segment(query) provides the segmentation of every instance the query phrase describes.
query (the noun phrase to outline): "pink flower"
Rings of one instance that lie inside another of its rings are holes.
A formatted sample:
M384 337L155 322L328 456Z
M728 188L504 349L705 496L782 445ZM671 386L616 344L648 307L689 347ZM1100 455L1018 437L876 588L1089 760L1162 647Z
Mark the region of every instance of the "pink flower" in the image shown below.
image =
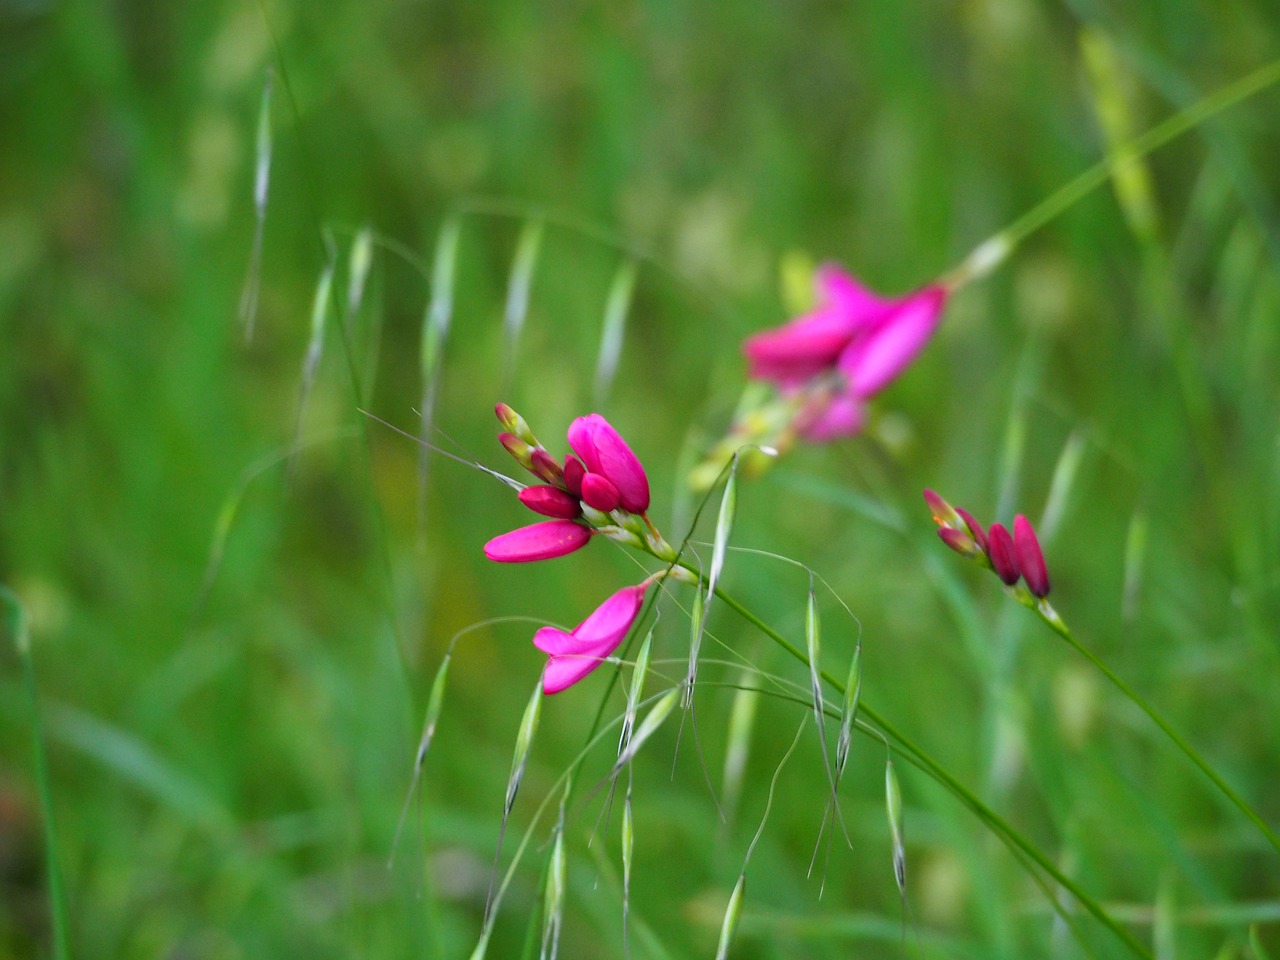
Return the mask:
M939 322L949 293L945 286L934 284L901 298L885 299L869 291L837 267L826 264L814 276L818 297L817 309L778 328L752 335L743 344L751 378L772 381L787 394L809 390L816 379L820 391L802 407L794 427L805 438L820 442L858 433L865 422L865 403L902 373L929 341ZM835 389L830 387L830 376L837 375Z
M577 522L567 519L554 519L519 528L491 539L484 547L485 555L491 560L499 562L528 562L549 559L569 554L586 545L592 534L592 530Z
M548 626L538 630L533 637L534 647L549 655L543 676L544 694L555 694L570 687L598 667L623 641L637 618L649 583L639 585L623 588L611 596L571 632Z
M568 431L569 444L580 459L587 473L582 480L583 499L586 500L588 491L601 502L610 502L613 494L609 487L616 491L619 504L630 513L644 514L650 502L650 492L646 473L638 458L617 432L603 416L594 413L574 420ZM588 484L591 475L595 475L609 485L594 481Z

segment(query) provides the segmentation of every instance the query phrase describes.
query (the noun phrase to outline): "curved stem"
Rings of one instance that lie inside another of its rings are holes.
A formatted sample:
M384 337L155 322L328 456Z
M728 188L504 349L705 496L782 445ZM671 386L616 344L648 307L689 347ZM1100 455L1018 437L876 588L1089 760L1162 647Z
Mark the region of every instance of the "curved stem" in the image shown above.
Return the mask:
M984 274L1002 260L1027 237L1057 217L1110 178L1117 168L1147 155L1206 121L1280 81L1280 59L1262 67L1201 99L1147 131L1119 145L1100 161L1062 186L993 237L977 247L964 262L946 275L952 285L957 286Z
M1096 655L1076 639L1065 623L1055 612L1047 614L1037 606L1042 620L1047 624L1075 650L1092 664L1125 696L1142 710L1147 716L1169 739L1259 830L1276 850L1280 853L1280 838L1253 809L1173 727L1143 698Z
M943 786L991 829L1016 856L1024 856L1036 864L1064 889L1070 893L1081 906L1125 944L1133 955L1151 960L1152 953L1113 918L1090 896L1040 851L914 742L863 701L858 708L888 735L912 764L925 772ZM715 592L720 600L802 663L809 665L805 653L719 587ZM821 677L843 694L843 683L827 671L822 669Z

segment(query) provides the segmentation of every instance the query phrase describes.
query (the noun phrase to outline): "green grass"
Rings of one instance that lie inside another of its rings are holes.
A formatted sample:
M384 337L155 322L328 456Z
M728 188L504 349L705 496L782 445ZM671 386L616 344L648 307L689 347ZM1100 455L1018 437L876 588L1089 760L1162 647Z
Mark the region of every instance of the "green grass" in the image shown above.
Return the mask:
M491 405L508 400L555 450L571 418L600 406L649 467L657 525L676 544L696 504L681 481L701 446L723 432L742 385L741 337L786 318L779 274L786 254L838 260L887 293L928 283L1115 148L1274 59L1280 27L1274 4L935 3L807 5L645 3L532 8L522 4L104 5L77 1L0 7L0 576L29 626L30 660L9 630L0 654L0 957L467 957L478 941L518 724L541 665L529 621L499 622L457 640L437 728L392 866L387 867L436 671L455 634L490 617L573 623L638 572L630 557L602 542L566 559L515 569L485 562L481 544L527 518L503 485L451 460L421 452L358 407L416 433L427 394L441 445L509 473ZM1088 663L937 541L918 492L928 485L984 518L1042 517L1056 606L1080 639L1149 702L1275 830L1280 602L1280 172L1280 89L1270 88L1168 143L1034 232L998 271L956 294L935 343L878 401L874 430L842 445L796 450L757 480L741 480L721 586L803 650L809 579L805 571L733 547L782 553L821 574L859 621L818 588L824 667L842 680L861 635L863 702L926 751L1158 957L1280 955L1280 860L1262 835ZM1027 870L970 810L897 751L907 871L905 911L894 878L882 744L856 736L840 790L850 840L805 877L831 788L812 726L778 777L772 811L752 855L731 957L1086 957ZM712 602L701 643L696 732L670 718L632 764L635 844L628 920L633 958L714 956L724 914L780 762L810 705L807 672L723 603ZM581 751L607 683L604 672L544 704L500 861L529 839L495 919L488 957L535 955L561 775ZM614 733L580 767L566 817L563 957L622 956L621 789L603 818ZM259 108L270 65L271 170L253 338L246 344L239 306L253 257ZM800 686L794 700L762 695L749 732L728 729L741 657ZM688 615L664 601L646 695L688 671ZM729 823L715 814L726 748L747 736L746 774ZM1078 908L1070 916L1096 957L1128 956L1120 940ZM347 310L354 244L366 227L373 247L362 299ZM518 344L503 336L512 271L530 283ZM698 528L710 561L718 492ZM624 708L625 672L603 717ZM302 402L308 343L319 358Z

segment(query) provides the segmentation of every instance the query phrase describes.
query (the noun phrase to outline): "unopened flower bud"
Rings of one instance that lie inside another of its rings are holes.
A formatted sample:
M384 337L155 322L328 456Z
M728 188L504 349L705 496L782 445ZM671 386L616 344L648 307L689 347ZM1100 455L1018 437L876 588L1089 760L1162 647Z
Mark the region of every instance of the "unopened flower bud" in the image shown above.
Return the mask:
M961 508L955 508L955 512L961 517L970 535L981 551L985 553L987 549L987 536L981 524L967 511Z
M1018 582L1020 575L1015 559L1013 539L1008 530L1000 523L993 523L988 532L988 547L987 554L996 573L1007 586L1012 586Z
M581 516L582 510L578 499L557 487L546 485L537 485L524 488L518 495L519 500L528 508L541 515L555 518L572 520Z
M532 450L530 457L531 461L531 472L547 483L559 486L563 481L563 472L559 463L544 448L537 447Z
M566 456L563 471L563 481L567 490L575 496L581 496L582 482L587 470L577 458L571 454Z
M1034 529L1025 516L1020 514L1015 517L1013 528L1013 554L1019 571L1032 595L1040 600L1049 594L1050 582L1046 564Z
M524 469L532 471L532 456L533 448L523 440L511 433L503 432L498 435L498 439L504 447L517 461Z
M589 506L604 513L609 513L618 508L621 501L620 494L616 486L600 474L589 473L584 476L581 485L581 499Z
M932 489L925 489L922 493L934 520L939 526L960 529L963 523L962 519L955 509L944 499Z
M495 413L506 431L518 437L530 446L535 447L539 446L537 439L532 433L526 421L512 408L505 403L498 403L495 407Z
M980 556L983 552L973 538L961 530L950 527L940 527L937 532L940 538L949 548L965 557L972 558Z

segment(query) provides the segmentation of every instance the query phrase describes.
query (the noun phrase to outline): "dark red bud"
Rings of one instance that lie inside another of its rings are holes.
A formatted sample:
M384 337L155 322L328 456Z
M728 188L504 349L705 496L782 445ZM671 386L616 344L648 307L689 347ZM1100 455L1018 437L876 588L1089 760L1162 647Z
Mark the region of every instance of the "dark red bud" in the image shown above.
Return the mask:
M1015 559L1013 539L1008 530L1000 523L994 523L987 532L988 542L987 554L996 573L1006 585L1011 586L1017 583L1020 573Z
M620 492L614 484L600 474L588 473L583 478L581 486L581 499L589 506L599 511L607 513L617 508L621 502Z
M1019 570L1031 593L1038 598L1044 598L1050 591L1050 582L1046 564L1035 531L1025 516L1020 514L1015 517L1013 528L1013 553Z
M544 516L562 519L577 519L581 514L581 505L574 496L556 487L539 485L527 487L518 494L519 500L531 510Z
M982 551L986 553L987 547L987 536L981 524L968 512L961 508L955 508L955 512L961 517L968 529L973 539Z
M566 456L563 468L563 479L566 489L575 496L581 496L582 484L586 471L584 466L577 458L570 454Z

